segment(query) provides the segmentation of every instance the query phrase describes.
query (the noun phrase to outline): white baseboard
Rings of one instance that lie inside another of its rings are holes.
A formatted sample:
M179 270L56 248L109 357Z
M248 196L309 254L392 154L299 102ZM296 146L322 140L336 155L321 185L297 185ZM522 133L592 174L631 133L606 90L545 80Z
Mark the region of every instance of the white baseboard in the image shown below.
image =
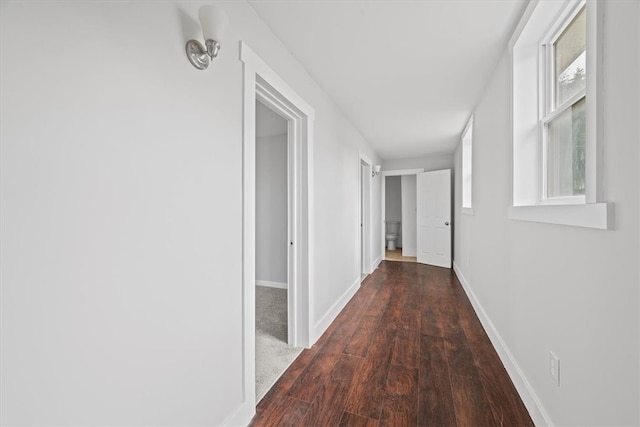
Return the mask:
M382 262L383 258L383 254L380 254L372 264L371 267L370 271L373 272L379 265Z
M402 254L403 256L412 257L416 257L417 255L417 248L402 248Z
M454 270L468 297L477 315L488 335L506 370L515 386L535 425L538 426L553 426L551 419L537 396L533 388L521 369L504 341L479 301L458 265L454 260L453 265Z
M255 414L255 406L249 402L244 402L240 407L233 412L230 416L226 418L222 425L232 427L243 427L248 426L252 419Z
M360 278L358 278L324 315L318 322L316 322L310 342L315 343L318 339L327 329L334 320L359 289L361 282Z
M273 288L284 289L288 289L287 283L275 282L259 280L255 280L256 286L270 287Z

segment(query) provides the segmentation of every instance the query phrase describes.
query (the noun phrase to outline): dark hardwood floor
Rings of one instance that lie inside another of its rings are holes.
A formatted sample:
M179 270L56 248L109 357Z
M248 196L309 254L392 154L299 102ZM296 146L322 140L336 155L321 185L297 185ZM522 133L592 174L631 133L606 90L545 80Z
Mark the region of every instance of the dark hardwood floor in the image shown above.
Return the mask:
M325 333L311 349L304 350L258 405L251 426L455 426L533 426L532 421L457 279L451 270L418 264L386 261L362 283L361 288Z

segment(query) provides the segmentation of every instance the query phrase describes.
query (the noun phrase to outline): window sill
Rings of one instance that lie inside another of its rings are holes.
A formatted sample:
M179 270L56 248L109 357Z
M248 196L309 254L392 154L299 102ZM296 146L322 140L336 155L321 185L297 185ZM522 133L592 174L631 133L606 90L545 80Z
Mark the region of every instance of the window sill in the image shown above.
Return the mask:
M508 218L514 220L519 220L546 223L609 230L614 229L613 219L614 207L613 203L595 203L591 204L555 205L513 206L508 208Z
M582 205L586 204L585 196L576 196L574 197L562 197L550 198L544 199L540 201L540 205Z
M463 207L461 209L461 214L471 215L472 216L474 215L474 211L473 208Z

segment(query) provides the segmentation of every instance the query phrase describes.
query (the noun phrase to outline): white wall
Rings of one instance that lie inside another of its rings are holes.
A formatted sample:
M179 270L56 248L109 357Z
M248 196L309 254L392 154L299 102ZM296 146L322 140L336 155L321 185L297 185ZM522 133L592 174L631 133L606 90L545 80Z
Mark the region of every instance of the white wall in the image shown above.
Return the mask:
M511 140L510 133L509 64L505 53L475 113L473 151L473 199L475 216L460 214L460 147L456 152L455 263L510 352L552 423L558 425L636 425L640 423L639 410L639 336L639 208L638 97L628 95L639 91L638 2L605 2L605 50L604 103L605 125L604 180L606 201L615 203L616 228L612 231L606 231L511 220L507 219L507 208L511 202ZM560 358L561 385L558 389L549 376L549 350Z
M414 158L394 159L384 160L382 164L382 170L392 170L415 169L423 168L425 172L448 169L454 169L454 156L452 152L448 154L438 154Z
M1 169L2 359L2 424L49 425L92 424L219 425L237 410L242 400L242 246L242 64L239 60L239 40L244 41L316 110L313 178L315 183L314 306L317 321L334 315L337 301L359 282L358 211L359 150L379 164L379 157L245 1L221 2L231 21L219 56L207 71L198 71L189 64L183 50L186 40L201 37L196 13L202 2L83 2L71 1L35 2L0 2ZM345 236L337 250L334 236ZM382 238L374 227L374 243ZM379 188L374 203L380 204Z
M402 208L402 237L403 235L402 250L403 256L417 256L417 182L416 175L402 175L401 180Z
M264 137L258 137L256 141L256 280L283 284L287 284L288 216L287 167L287 134ZM258 114L256 118L257 128L262 115Z
M257 103L256 112L256 259L256 280L286 285L288 261L287 257L288 243L288 176L287 121L261 103Z
M401 176L386 176L385 194L385 222L394 221L402 221L402 199ZM398 237L396 240L396 247L402 247L402 228L398 228Z

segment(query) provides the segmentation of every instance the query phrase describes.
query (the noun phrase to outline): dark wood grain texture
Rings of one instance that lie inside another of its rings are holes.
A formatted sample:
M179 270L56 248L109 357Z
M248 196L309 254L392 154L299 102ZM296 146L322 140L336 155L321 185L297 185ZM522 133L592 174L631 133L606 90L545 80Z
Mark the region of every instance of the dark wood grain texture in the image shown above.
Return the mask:
M391 363L393 339L392 334L388 333L387 334L381 333L374 340L367 357L356 374L350 392L346 410L357 415L375 419L379 419L380 409L385 393L387 376Z
M421 335L421 344L419 374L419 399L418 426L451 426L456 425L455 410L453 402L449 372L445 349L444 339L440 337L434 337L427 335Z
M494 419L494 414L485 395L483 386L480 380L462 376L450 375L453 399L456 412L456 420L458 426L467 426L471 427L480 426L491 426L504 425Z
M418 394L418 369L399 365L392 365L389 371L387 383L386 395L382 405L379 425L384 426L417 426Z
M363 318L355 332L353 334L345 347L344 352L355 356L365 357L368 351L369 345L373 338L381 317L377 315L365 315Z
M302 421L302 425L313 426L333 426L338 425L342 418L346 402L346 397L355 371L363 359L341 354L329 378L324 383L321 389L317 394Z
M252 426L383 426L534 426L527 411L457 279L451 270L412 263L385 262L362 283L360 289L313 347L302 352L257 406Z
M257 427L262 427L291 425L292 426L300 424L309 407L309 403L290 397L282 396L270 406L268 411L257 413L253 420L251 425Z
M417 367L420 353L420 331L421 313L417 310L410 310L402 313L396 332L396 336L394 345L392 361L393 364L401 365L411 367Z
M378 421L372 419L359 416L348 412L344 412L343 416L340 423L340 427L378 427Z

